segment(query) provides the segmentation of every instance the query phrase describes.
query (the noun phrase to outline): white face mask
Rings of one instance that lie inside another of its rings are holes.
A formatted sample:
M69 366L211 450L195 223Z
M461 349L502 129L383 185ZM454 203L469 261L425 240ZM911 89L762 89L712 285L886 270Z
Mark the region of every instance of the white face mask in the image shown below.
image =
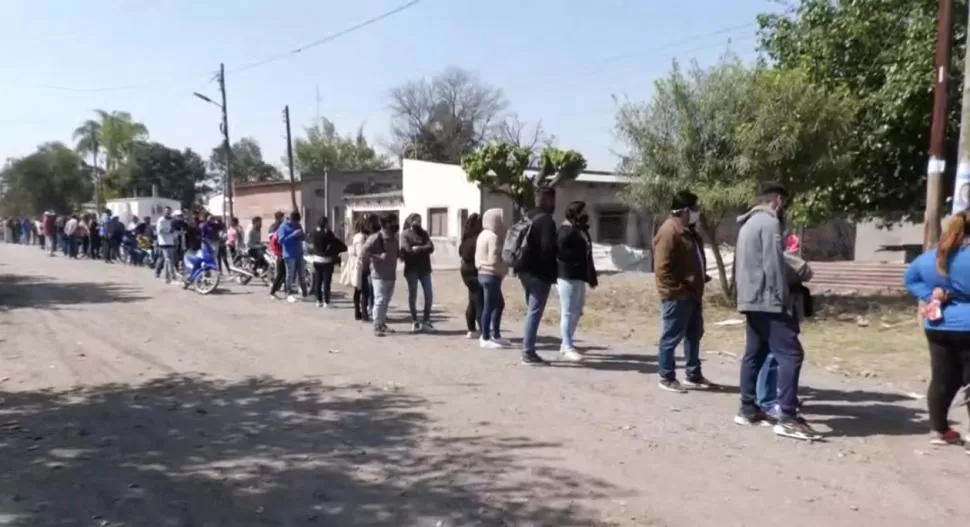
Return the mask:
M700 216L700 212L698 211L691 210L689 213L689 218L688 220L690 225L695 225L699 220Z

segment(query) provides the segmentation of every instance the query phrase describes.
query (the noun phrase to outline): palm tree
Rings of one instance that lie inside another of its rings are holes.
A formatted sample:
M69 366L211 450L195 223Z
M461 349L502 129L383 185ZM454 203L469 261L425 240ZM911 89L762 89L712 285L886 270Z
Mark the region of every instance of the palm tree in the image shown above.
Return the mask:
M92 119L89 119L76 128L73 134L73 138L76 142L75 149L80 155L90 154L92 161L92 171L95 181L95 201L97 210L100 212L102 208L101 204L102 190L100 185L101 181L101 174L98 165L98 155L101 149L101 122Z
M132 152L135 143L148 138L148 131L146 126L142 123L134 121L130 113L121 111L108 112L103 110L95 110L97 119L86 121L74 131L74 137L77 142L76 147L78 152L92 155L95 173L99 172L97 161L99 153L104 152L104 165L103 175L98 176L100 189L98 193L97 200L100 208L100 200L104 192L103 185L105 175L119 177L120 169L124 166Z

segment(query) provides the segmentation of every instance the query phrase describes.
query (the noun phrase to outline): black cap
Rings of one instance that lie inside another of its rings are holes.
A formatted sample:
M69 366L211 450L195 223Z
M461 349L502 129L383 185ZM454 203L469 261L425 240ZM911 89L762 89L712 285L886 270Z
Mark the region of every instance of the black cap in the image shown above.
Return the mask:
M699 200L698 196L686 190L683 190L678 192L673 196L671 204L671 209L674 213L680 211L697 206Z

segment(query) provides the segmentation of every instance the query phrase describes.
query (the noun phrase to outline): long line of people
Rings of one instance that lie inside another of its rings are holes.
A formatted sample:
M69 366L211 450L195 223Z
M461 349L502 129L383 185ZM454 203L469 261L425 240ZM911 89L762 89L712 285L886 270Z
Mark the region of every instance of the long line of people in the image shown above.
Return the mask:
M304 230L299 212L276 213L263 244L261 218L254 218L244 233L235 217L228 225L202 211L190 220L168 209L153 225L147 218L125 227L108 211L100 220L92 215L57 217L48 213L36 222L31 236L16 228L25 223L7 220L4 238L13 243L38 243L52 254L57 246L68 256L85 255L114 262L126 233L152 241L155 275L173 282L183 253L207 243L219 253L222 272L233 272L241 258L249 258L260 272L273 277L269 296L278 300L281 290L291 304L312 294L319 308L331 307L334 271L341 266L340 282L352 288L354 319L372 325L375 336L384 337L390 332L387 315L394 294L399 262L403 263L412 333L434 332L432 262L435 245L417 213L406 217L402 229L395 214L367 215L356 221L348 245L331 230L328 218L321 218L309 236ZM521 363L532 367L549 364L537 352L537 335L551 290L555 284L560 304L561 359L580 363L586 358L574 339L590 291L598 286L585 201L570 202L560 225L553 219L556 197L554 188L540 187L536 194L536 207L517 221L508 223L501 208L489 209L466 219L459 247L461 277L467 292L465 319L468 339L477 340L480 348L498 350L513 346L503 335L505 277L513 272L521 286L526 302L521 341ZM784 237L789 196L783 185L763 184L752 209L738 217L739 229L734 266L738 310L746 321L746 343L740 369L740 407L733 421L740 425L769 425L777 435L806 440L821 438L800 414L799 383L805 353L799 338L801 320L814 312L807 283L813 271ZM932 370L928 401L934 444L963 444L962 436L950 427L946 413L963 386L970 385L970 310L970 283L962 281L970 266L970 215L961 212L949 219L940 246L918 258L905 274L905 286L922 302ZM676 394L718 388L702 374L701 343L704 333L704 293L709 277L702 238L697 231L701 210L698 196L685 190L673 196L670 215L657 230L653 241L654 273L661 304L661 327L657 354L659 388ZM683 345L685 382L677 380L674 350ZM312 266L312 285L307 288L306 262ZM966 404L967 388L957 404ZM417 301L420 292L424 301L419 311Z

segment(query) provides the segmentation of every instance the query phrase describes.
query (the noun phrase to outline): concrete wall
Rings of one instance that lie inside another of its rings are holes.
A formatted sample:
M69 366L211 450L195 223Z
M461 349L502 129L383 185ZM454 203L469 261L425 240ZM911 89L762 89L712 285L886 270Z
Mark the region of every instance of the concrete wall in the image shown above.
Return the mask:
M303 204L309 225L315 225L321 215L330 217L335 232L342 232L352 226L346 223L347 214L344 198L350 196L400 190L402 186L402 170L398 169L373 171L331 171L327 179L321 174L303 174L301 184L305 198ZM330 197L328 212L326 196L329 191Z
M272 222L275 211L292 212L292 204L290 192L290 186L288 182L275 183L247 186L238 186L234 189L235 193L234 200L234 213L242 225L248 225L252 217L259 216L263 218L264 232L265 239L266 230ZM303 194L298 186L296 193L297 203L302 205Z
M858 261L902 263L910 261L921 252L923 236L923 223L906 223L893 225L889 228L882 228L878 222L864 222L856 224L856 231L854 253L854 259Z

